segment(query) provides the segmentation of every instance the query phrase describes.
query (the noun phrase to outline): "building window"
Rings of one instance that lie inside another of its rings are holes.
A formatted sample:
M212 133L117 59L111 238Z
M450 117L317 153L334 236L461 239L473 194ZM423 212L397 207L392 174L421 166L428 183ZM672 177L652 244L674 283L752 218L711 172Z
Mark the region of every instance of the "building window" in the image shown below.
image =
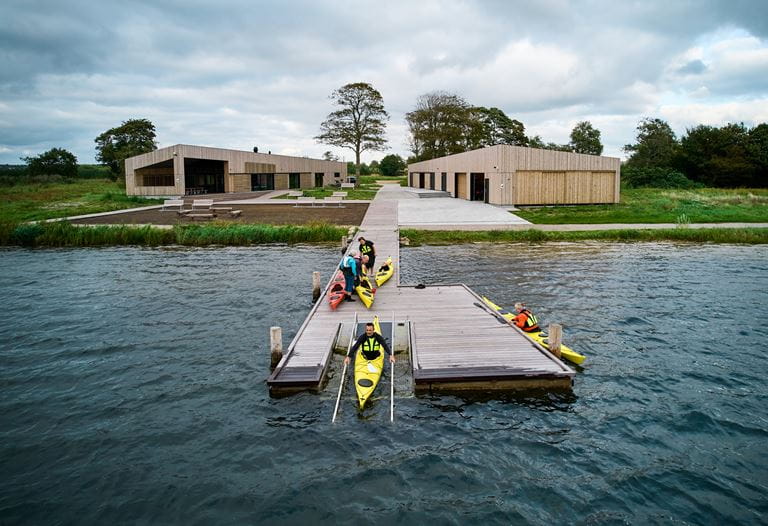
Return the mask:
M289 189L296 189L300 188L300 174L298 173L290 173L289 176Z
M175 186L174 175L170 174L171 175L145 175L141 176L139 186Z

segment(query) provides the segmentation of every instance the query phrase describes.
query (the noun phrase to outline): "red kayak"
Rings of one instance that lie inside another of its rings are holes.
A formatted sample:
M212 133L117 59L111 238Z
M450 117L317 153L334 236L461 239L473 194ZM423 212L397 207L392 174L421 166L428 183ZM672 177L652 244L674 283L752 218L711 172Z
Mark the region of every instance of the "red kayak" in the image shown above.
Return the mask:
M343 272L339 270L336 275L332 283L328 293L328 300L331 308L334 309L344 300L345 295L344 290L345 284L345 280Z

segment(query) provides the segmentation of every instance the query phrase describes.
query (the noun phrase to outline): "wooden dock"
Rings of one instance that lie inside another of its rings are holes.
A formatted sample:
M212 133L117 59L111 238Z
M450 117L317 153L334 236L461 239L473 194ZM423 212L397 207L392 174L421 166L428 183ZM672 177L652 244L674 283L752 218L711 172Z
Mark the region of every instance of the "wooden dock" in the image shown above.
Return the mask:
M399 277L399 233L397 217L398 200L380 198L381 192L369 207L358 234L375 242L377 267L391 255L396 274L376 292L373 307L367 310L359 299L355 303L344 302L334 311L329 306L326 297L328 284L306 318L268 382L271 392L317 389L322 387L337 337L349 338L348 334L341 334L342 325L349 331L356 312L361 321L368 321L378 314L383 321L390 321L394 315L397 322L408 322L412 371L416 390L468 390L541 388L550 389L571 389L574 371L547 351L535 345L515 328L503 323L483 305L482 299L462 283L421 288L401 284ZM357 249L356 238L351 249Z

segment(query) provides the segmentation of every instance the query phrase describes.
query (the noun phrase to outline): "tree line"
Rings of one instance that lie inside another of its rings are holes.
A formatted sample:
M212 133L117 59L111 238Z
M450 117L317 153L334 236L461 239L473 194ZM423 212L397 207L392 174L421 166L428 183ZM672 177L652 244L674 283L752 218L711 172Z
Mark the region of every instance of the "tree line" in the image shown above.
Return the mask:
M643 118L637 126L636 143L625 145L624 150L629 156L622 168L622 181L629 186L683 187L701 185L717 187L768 187L768 124L762 123L752 128L732 123L720 127L701 125L689 128L679 140L668 123L659 118ZM404 116L408 129L409 163L460 153L489 146L503 144L598 155L602 154L601 132L588 121L579 122L573 127L567 144L545 143L539 135L528 136L522 122L507 115L499 108L473 105L457 94L435 91L418 96L412 111ZM368 83L359 82L345 85L333 92L329 97L336 108L320 125L320 132L315 138L316 142L353 150L356 162L350 164L349 172L362 175L379 172L383 175L401 175L408 164L398 155L387 155L380 162L360 163L361 154L366 151L383 151L387 149L386 126L389 116L380 93ZM157 149L155 125L147 119L130 119L95 137L97 160L108 168L113 179L124 176L124 159ZM58 175L71 178L77 174L77 160L73 154L61 148L54 148L37 156L24 158L27 175ZM326 160L339 160L329 151L323 155Z
M742 187L763 188L768 186L768 124L762 123L752 128L746 127L743 123L737 124L730 123L720 127L705 125L699 125L688 129L679 140L667 122L657 118L644 118L637 126L636 143L625 145L624 150L630 156L622 168L622 180L630 186L677 187L707 186L712 187Z

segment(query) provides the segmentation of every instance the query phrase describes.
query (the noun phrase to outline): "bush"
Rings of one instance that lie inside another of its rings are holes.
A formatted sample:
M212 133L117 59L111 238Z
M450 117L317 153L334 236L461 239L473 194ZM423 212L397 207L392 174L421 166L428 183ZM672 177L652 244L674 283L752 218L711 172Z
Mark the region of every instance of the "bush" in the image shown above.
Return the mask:
M648 167L626 166L622 168L621 175L622 183L629 188L649 187L656 188L674 188L689 189L702 187L702 185L689 179L682 173L670 168Z

